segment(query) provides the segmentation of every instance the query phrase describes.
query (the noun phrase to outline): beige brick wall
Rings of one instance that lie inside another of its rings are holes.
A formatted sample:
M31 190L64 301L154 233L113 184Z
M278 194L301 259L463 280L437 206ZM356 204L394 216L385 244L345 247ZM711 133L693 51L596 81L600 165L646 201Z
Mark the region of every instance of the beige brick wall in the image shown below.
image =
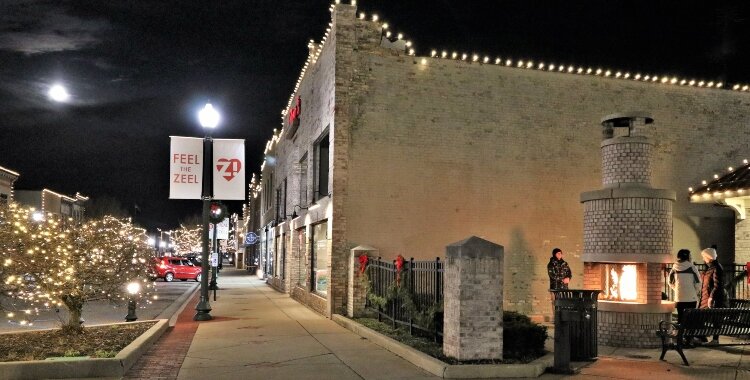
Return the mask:
M313 145L324 129L331 128L331 201L323 209L303 215L305 225L328 218L332 274L327 313L340 311L345 299L348 252L354 246L364 244L378 248L386 260L401 254L418 259L440 257L448 243L473 235L505 245L506 258L505 308L526 312L550 312L546 266L552 247L562 247L574 272L572 287L582 288L583 207L579 202L579 193L600 187L602 175L600 155L601 118L613 112L643 110L653 115L656 123L643 129L655 140L651 178L654 187L678 190L674 211L674 246L698 252L707 241L727 248L722 254L731 255L733 214L729 211L704 205L688 204L687 190L735 157L742 158L749 154L750 94L723 90L701 89L427 58L427 62L379 47L380 27L369 21L354 20L355 8L339 4L335 9L332 30L317 61L308 67L298 92L303 98L302 123L294 139L283 139L269 154L277 159L275 179L288 177L303 154L308 153L307 188L312 189L314 174ZM637 57L623 66L637 67Z
M655 335L660 321L667 320L671 317L670 313L628 313L597 310L598 334L598 343L601 345L618 347L653 348L661 346L660 338Z
M601 150L602 160L602 173L603 183L605 187L613 186L618 184L627 183L631 183L649 185L651 177L651 169L650 165L651 155L651 145L645 142L641 143L636 142L620 143L610 140L604 142ZM627 139L637 139L637 137L630 137Z
M666 199L631 198L610 198L589 201L584 203L584 225L585 253L600 254L619 254L626 253L649 254L658 254L669 253L672 248L672 200Z
M574 270L573 287L581 288L583 215L579 193L601 187L600 118L617 111L644 110L653 115L656 123L643 129L655 141L652 180L654 187L678 190L678 200L674 206L675 246L698 251L702 243L716 238L716 231L733 226L731 214L708 206L688 204L687 189L718 168L724 167L728 157L742 157L750 153L746 123L750 116L750 95L736 92L660 85L596 77L544 72L430 58L425 66L416 58L358 46L353 78L336 79L349 91L348 103L340 105L349 120L337 119L337 130L348 126L351 132L348 155L346 197L343 212L346 216L346 236L350 244L367 244L378 248L385 259L401 255L423 259L439 256L445 244L472 234L505 245L507 261L506 307L526 312L550 310L545 266L553 247L563 247ZM724 237L717 244L732 246ZM637 57L626 65L637 66Z

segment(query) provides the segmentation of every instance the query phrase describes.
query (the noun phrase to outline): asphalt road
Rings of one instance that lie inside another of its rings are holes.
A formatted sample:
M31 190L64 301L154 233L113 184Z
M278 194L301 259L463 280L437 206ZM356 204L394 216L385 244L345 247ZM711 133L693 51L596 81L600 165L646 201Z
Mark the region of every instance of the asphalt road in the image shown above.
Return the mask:
M157 299L150 304L138 305L136 313L139 320L154 319L169 307L182 295L198 287L199 283L194 281L176 281L167 283L160 279L155 282ZM89 326L99 324L107 324L115 322L124 322L127 311L127 302L119 305L113 304L107 301L94 301L84 305L82 317L85 321L83 326ZM21 331L59 327L62 322L67 321L68 315L67 309L63 307L57 311L53 309L41 312L38 316L34 317L32 326L22 325L8 318L4 312L1 316L0 332ZM0 301L6 308L12 301L0 295ZM17 305L16 308L23 309L23 305Z

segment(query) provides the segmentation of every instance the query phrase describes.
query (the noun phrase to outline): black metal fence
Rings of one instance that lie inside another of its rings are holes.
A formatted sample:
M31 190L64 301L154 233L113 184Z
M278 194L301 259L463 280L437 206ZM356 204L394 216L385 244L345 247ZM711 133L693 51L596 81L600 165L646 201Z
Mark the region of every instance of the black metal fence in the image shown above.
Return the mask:
M724 265L724 276L725 288L728 292L729 298L744 299L750 299L750 285L747 281L747 275L746 266L743 264ZM671 270L673 264L667 264L664 271L664 293L667 300L674 301L674 296L669 285L669 273ZM706 264L694 264L702 274L706 269Z
M396 259L390 262L377 258L369 261L366 271L370 284L366 303L366 307L377 314L380 321L386 318L394 327L401 325L408 327L410 334L420 333L431 337L437 341L442 337L443 275L444 267L439 257L432 261L424 261L404 260L402 266L399 271Z

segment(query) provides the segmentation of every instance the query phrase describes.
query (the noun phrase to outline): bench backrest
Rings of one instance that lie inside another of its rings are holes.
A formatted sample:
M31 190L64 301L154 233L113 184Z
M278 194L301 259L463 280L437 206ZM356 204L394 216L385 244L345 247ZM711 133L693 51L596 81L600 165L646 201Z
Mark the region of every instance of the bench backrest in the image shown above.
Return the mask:
M744 299L740 299L730 298L729 301L729 308L750 309L750 300Z
M750 334L750 309L741 309L720 308L716 309L686 309L684 319L683 334L690 336L727 335L743 335Z

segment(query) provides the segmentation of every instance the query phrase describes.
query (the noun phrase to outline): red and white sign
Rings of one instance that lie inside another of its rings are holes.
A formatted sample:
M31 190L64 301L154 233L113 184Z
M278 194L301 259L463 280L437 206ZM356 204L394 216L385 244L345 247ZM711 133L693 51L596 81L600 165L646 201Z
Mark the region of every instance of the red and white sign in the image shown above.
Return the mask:
M245 200L247 190L245 184L245 148L243 139L213 139L213 199L226 200Z
M229 235L229 218L225 218L222 222L216 224L217 236L217 240L227 240ZM209 227L209 239L213 239L214 228L214 224L210 222Z
M301 97L298 96L294 107L290 109L288 116L289 120L289 124L295 127L299 125L299 122L301 114Z
M169 176L170 180L170 199L200 199L202 192L203 160L203 138L181 137L171 136L170 167L170 172Z

